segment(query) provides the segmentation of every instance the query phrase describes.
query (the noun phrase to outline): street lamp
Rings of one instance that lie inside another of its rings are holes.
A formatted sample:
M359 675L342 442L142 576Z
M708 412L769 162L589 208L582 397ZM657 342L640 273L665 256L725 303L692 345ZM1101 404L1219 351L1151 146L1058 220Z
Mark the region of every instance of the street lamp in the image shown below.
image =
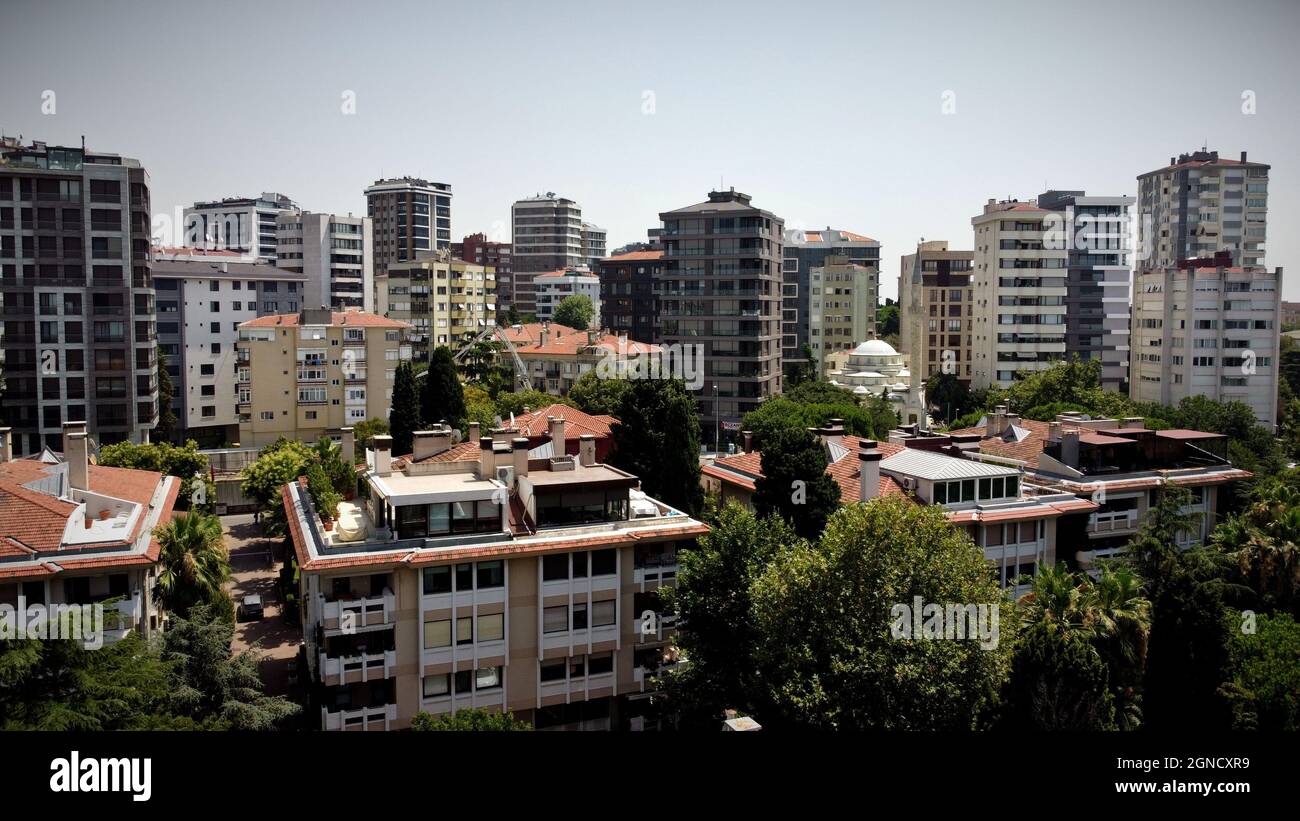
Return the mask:
M715 402L714 406L715 420L715 454L720 453L720 418L719 395L719 384L715 382L713 386Z

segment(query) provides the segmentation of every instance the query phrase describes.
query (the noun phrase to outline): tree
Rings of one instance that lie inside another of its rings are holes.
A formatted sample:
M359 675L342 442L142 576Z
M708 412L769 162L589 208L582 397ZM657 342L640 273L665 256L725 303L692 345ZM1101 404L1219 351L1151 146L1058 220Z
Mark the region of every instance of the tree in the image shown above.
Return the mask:
M1256 618L1254 633L1232 629L1231 649L1235 674L1232 690L1235 696L1233 729L1250 729L1300 731L1300 626L1289 614L1261 615Z
M595 370L591 370L581 376L569 390L567 396L583 411L588 414L607 415L613 414L617 411L630 383L625 379L614 378L602 379Z
M177 420L172 404L174 393L174 387L166 367L166 356L160 344L156 349L158 396L158 417L153 433L156 438L163 442L170 442L174 439Z
M898 304L887 299L886 304L877 308L877 336L883 337L900 334L900 312Z
M265 694L258 666L258 658L252 650L245 650L237 655L230 653L235 626L212 608L196 605L186 617L174 617L163 635L161 660L169 666L169 711L212 729L235 730L268 730L278 728L284 720L301 712L301 707L284 698Z
M413 433L422 427L421 403L415 382L415 374L410 362L404 361L398 364L395 375L393 398L388 422L391 432L393 453L397 455L410 454L413 449Z
M589 328L595 316L595 310L590 297L583 295L575 295L564 298L554 312L553 319L555 323L579 330L584 330Z
M1007 688L1004 726L1013 730L1038 730L1077 731L1114 729L1115 706L1106 665L1084 638L1067 633L1058 623L1046 621L1032 625L1021 638L1012 662L1012 671Z
M197 442L188 439L182 447L165 442L139 444L126 441L101 447L97 456L97 464L105 466L154 471L177 477L181 480L176 505L178 509L185 510L191 507L193 500L200 498L207 500L198 506L202 509L210 511L215 494L215 485L208 476L209 466L206 458L198 449ZM197 481L203 483L203 492L201 496L195 494Z
M1270 612L1278 611L1300 615L1300 492L1277 477L1268 477L1254 487L1244 511L1222 522L1211 535L1211 543L1226 554L1233 566L1232 580L1251 589L1259 607Z
M827 520L840 505L840 491L835 479L825 473L828 461L820 440L801 427L775 430L763 443L761 462L763 476L756 480L753 502L759 516L778 515L791 523L796 533L805 539L815 539L821 534Z
M419 712L412 718L411 731L472 731L483 732L528 731L533 729L530 725L515 718L512 712L495 712L480 708L459 709L453 713L434 716L425 712Z
M283 438L263 448L254 462L244 468L241 488L244 495L257 501L264 510L274 510L282 507L282 488L306 473L308 467L314 460L314 452L303 443Z
M347 464L343 459L340 445L336 443L328 436L322 436L313 449L315 462L320 465L329 482L337 493L343 494L356 489L356 477L355 466Z
M809 383L816 379L817 369L821 363L814 361L814 356L811 346L805 342L800 349L800 360L786 361L783 368L784 373L783 386L787 393L793 389Z
M177 513L172 520L154 532L161 548L155 594L159 596L165 609L183 616L199 604L215 604L229 611L229 596L223 586L231 575L220 520L215 516L198 512Z
M429 367L425 375L420 401L421 417L426 429L445 420L452 428L463 429L466 412L463 388L458 376L452 352L446 346L440 346L431 355ZM400 453L410 453L408 449Z
M696 405L681 380L656 379L633 381L620 406L616 423L611 426L613 445L610 463L639 477L642 490L651 496L689 515L698 515L702 501L699 458L700 427Z
M836 418L843 420L846 434L887 440L889 431L899 425L898 415L889 401L877 396L868 397L865 403L859 403L851 392L823 382L809 382L801 385L788 395L769 398L744 416L742 424L745 429L753 432L755 441L760 448L767 437L779 429L821 427Z
M335 519L338 515L338 508L341 501L341 496L335 489L321 464L313 461L308 467L307 471L308 491L318 514L323 518Z
M358 463L365 460L365 451L373 448L373 437L377 435L388 435L390 430L388 420L375 418L358 423L354 426L355 448L355 458Z
M733 501L723 508L713 529L700 539L695 549L680 552L677 587L667 589L665 606L678 614L682 626L676 641L687 662L670 671L665 685L671 707L682 727L715 730L726 708L752 709L756 706L754 695L760 688L754 652L759 640L750 597L751 585L778 551L800 540L785 521L777 517L761 520Z
M947 521L942 510L897 497L881 497L868 503L843 506L832 515L818 544L801 542L779 552L750 587L759 640L755 652L769 710L759 713L764 725L837 729L932 730L982 727L1008 674L1012 642L998 640L1003 632L1014 635L1014 617L980 550L965 534ZM983 637L966 640L934 640L920 636L894 638L902 623L896 606L913 607L917 596L926 605L986 605L978 621Z
M940 418L951 419L962 416L974 410L973 399L969 388L956 375L937 371L926 381L925 394L928 407L936 411Z

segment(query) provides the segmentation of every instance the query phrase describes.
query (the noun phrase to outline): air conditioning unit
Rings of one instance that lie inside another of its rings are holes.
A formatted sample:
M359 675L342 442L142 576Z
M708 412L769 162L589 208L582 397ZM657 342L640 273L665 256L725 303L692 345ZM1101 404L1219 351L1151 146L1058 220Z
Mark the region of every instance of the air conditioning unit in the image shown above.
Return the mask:
M915 490L917 487L917 483L914 477L905 476L901 480L901 485L904 490L911 491Z
M496 469L496 478L503 483L509 486L513 486L514 470L513 466L498 466Z

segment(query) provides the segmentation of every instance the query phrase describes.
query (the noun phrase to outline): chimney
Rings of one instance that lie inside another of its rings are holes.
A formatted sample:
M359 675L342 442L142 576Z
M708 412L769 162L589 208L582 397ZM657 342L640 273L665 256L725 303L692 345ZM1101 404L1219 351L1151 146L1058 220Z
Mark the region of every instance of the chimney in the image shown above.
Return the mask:
M1005 425L1014 426L1019 426L1021 421L1019 414L1007 413L1004 418Z
M64 458L68 465L68 475L71 488L86 491L90 490L89 485L88 466L88 436L84 431L68 434Z
M495 454L493 448L494 440L490 437L482 437L478 439L479 443L479 479L492 479L495 475Z
M0 461L7 462L12 461L13 456L12 439L12 427L0 427Z
M470 422L468 425L468 441L475 441L481 438L481 430L480 423L476 422Z
M1049 422L1049 430L1048 441L1059 441L1061 438L1061 433L1062 427L1061 422L1057 421Z
M539 346L545 346L547 343L549 335L549 328L548 323L543 322L539 335Z
M528 475L528 467L529 453L528 439L523 437L517 437L512 440L512 455L514 472L517 481L518 477L524 477Z
M998 405L990 412L986 416L987 423L986 432L986 437L1000 436L1005 429L1005 419L1006 405Z
M373 437L374 464L373 469L377 476L390 476L392 469L392 457L391 450L393 441L391 435L377 435Z
M340 456L346 466L352 466L355 462L355 445L354 428L350 426L341 428L342 439L340 447Z
M430 431L416 431L413 435L413 461L417 462L449 450L451 446L451 429L441 425L438 429Z
M743 452L748 453L752 453L753 435L752 431L742 431Z
M1080 432L1078 428L1062 430L1060 454L1062 463L1068 466L1077 468L1079 459Z
M1243 163L1247 162L1247 151L1241 151L1240 156L1240 161Z
M588 467L596 464L596 455L595 436L590 434L584 434L580 436L579 447L579 460L581 465Z
M77 433L87 433L86 421L70 421L64 423L62 427L62 451L66 457L69 447L71 435Z
M561 417L547 416L547 429L553 443L554 455L558 456L566 454L565 428L566 426L565 420Z
M1125 429L1144 429L1144 417L1124 417L1122 427Z
M858 458L860 463L860 487L859 500L864 503L879 495L880 465L883 455L876 447L877 443L873 440L864 439L860 441Z

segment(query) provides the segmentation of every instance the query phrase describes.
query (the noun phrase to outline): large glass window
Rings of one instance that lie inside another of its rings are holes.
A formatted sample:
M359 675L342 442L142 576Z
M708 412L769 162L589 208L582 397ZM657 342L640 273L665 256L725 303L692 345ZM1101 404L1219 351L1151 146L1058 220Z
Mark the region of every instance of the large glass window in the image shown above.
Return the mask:
M543 581L550 581L567 580L569 576L569 554L565 553L545 555L542 560L543 568Z
M504 639L504 614L490 614L478 616L478 638L479 642L499 640Z
M615 600L594 601L591 606L591 622L593 627L608 626L616 624Z
M424 677L423 682L423 697L428 698L441 696L449 694L450 690L450 679L448 674L439 674Z
M504 562L498 561L481 562L477 563L477 589L499 588L504 586Z
M451 646L451 623L449 619L425 621L425 635L424 648L429 649L447 647Z
M452 592L451 570L450 566L429 567L423 570L423 595L428 595L448 593Z
M568 630L568 606L562 606L548 607L544 609L544 633L548 633L563 632Z

